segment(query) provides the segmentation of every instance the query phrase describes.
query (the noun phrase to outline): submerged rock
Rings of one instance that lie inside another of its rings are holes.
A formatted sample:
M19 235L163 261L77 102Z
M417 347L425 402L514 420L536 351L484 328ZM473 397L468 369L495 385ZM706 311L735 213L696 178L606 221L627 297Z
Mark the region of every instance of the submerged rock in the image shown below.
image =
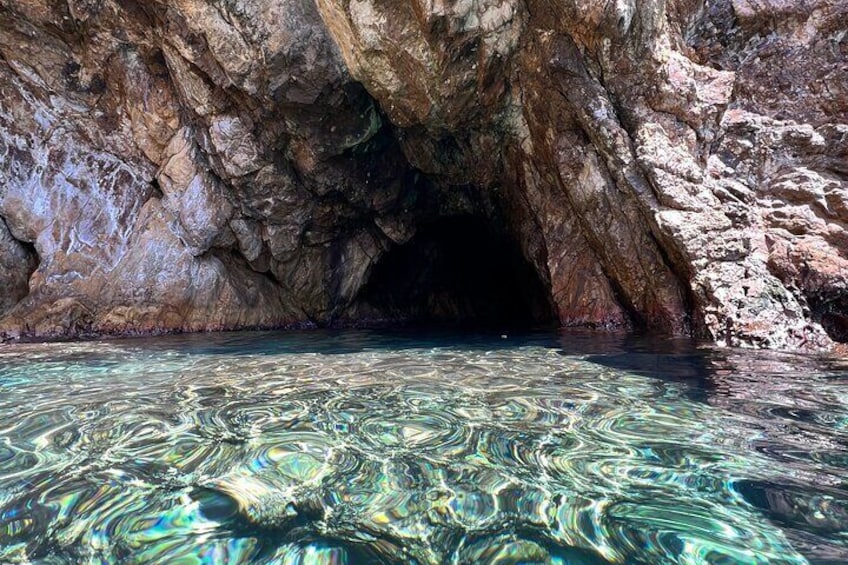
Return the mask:
M490 323L558 321L564 325L644 328L675 334L691 333L727 344L772 347L825 347L848 336L848 72L847 3L841 0L795 3L678 0L634 2L480 0L457 2L354 0L181 0L74 2L0 0L0 332L7 336L179 331L460 317ZM517 313L478 298L519 294L512 276L483 278L479 294L437 271L445 265L474 264L460 256L445 260L450 243L432 233L447 220L473 219L451 237L476 241L482 226L507 250L485 249L487 261L509 260L507 270L536 273L520 300L533 312ZM405 291L410 276L382 277L406 256L415 258L420 289Z

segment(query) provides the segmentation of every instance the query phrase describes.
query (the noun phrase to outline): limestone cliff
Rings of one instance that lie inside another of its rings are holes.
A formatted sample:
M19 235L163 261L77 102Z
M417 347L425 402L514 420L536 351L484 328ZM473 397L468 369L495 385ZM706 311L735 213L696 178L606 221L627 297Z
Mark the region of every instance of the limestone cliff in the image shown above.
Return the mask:
M641 327L675 334L692 333L721 342L772 347L822 347L848 336L848 1L661 0L598 2L583 0L0 0L0 328L7 335L74 335L419 319L556 320L565 325Z

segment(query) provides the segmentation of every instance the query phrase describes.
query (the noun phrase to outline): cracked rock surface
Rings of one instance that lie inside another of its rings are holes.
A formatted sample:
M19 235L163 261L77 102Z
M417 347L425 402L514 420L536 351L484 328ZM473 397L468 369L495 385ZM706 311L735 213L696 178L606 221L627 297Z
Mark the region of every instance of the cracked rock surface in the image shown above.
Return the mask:
M845 0L777 1L618 0L605 3L577 0L0 0L0 331L5 335L65 336L401 321L427 308L435 319L472 316L480 301L460 297L428 268L441 265L438 229L450 221L452 238L504 242L536 276L544 296L525 301L564 325L641 328L673 334L692 334L725 344L785 348L822 348L848 339L848 6ZM400 264L413 248L423 286L414 306L375 299L373 275ZM474 238L457 227L464 217L469 230L491 229L492 238ZM480 254L497 261L497 249Z

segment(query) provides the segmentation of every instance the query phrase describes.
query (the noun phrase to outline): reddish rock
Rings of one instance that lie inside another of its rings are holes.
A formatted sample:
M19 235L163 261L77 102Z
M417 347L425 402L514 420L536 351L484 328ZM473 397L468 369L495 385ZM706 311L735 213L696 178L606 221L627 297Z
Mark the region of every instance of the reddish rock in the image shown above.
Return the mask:
M0 330L8 335L69 335L342 323L404 317L403 307L383 311L368 286L380 263L402 255L411 241L422 254L422 286L440 280L427 267L440 264L417 236L446 218L475 218L512 242L537 275L555 318L565 325L640 327L673 334L693 334L723 343L772 347L826 347L848 334L848 35L848 2L654 0L646 2L474 0L317 0L310 2L186 0L74 2L0 0ZM434 288L433 311L457 312L461 298Z

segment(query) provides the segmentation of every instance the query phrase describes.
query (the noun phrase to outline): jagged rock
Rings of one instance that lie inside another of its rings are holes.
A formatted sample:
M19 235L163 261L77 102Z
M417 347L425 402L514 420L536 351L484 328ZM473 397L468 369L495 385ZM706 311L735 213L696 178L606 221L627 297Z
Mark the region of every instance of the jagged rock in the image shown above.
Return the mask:
M469 312L460 287L439 288L437 239L421 241L447 220L490 228L498 241L512 241L539 280L526 304L545 304L561 324L645 328L677 334L691 333L727 344L778 347L824 347L848 335L848 38L848 1L804 2L661 0L612 2L513 0L190 0L116 1L0 0L0 331L7 335L117 333L362 322L421 314L422 303L386 305L374 297L375 274L411 255L426 263L416 268L433 312Z
M28 294L28 281L29 277L36 267L35 255L27 247L13 237L4 222L0 221L0 287L3 291L0 295L0 316Z

